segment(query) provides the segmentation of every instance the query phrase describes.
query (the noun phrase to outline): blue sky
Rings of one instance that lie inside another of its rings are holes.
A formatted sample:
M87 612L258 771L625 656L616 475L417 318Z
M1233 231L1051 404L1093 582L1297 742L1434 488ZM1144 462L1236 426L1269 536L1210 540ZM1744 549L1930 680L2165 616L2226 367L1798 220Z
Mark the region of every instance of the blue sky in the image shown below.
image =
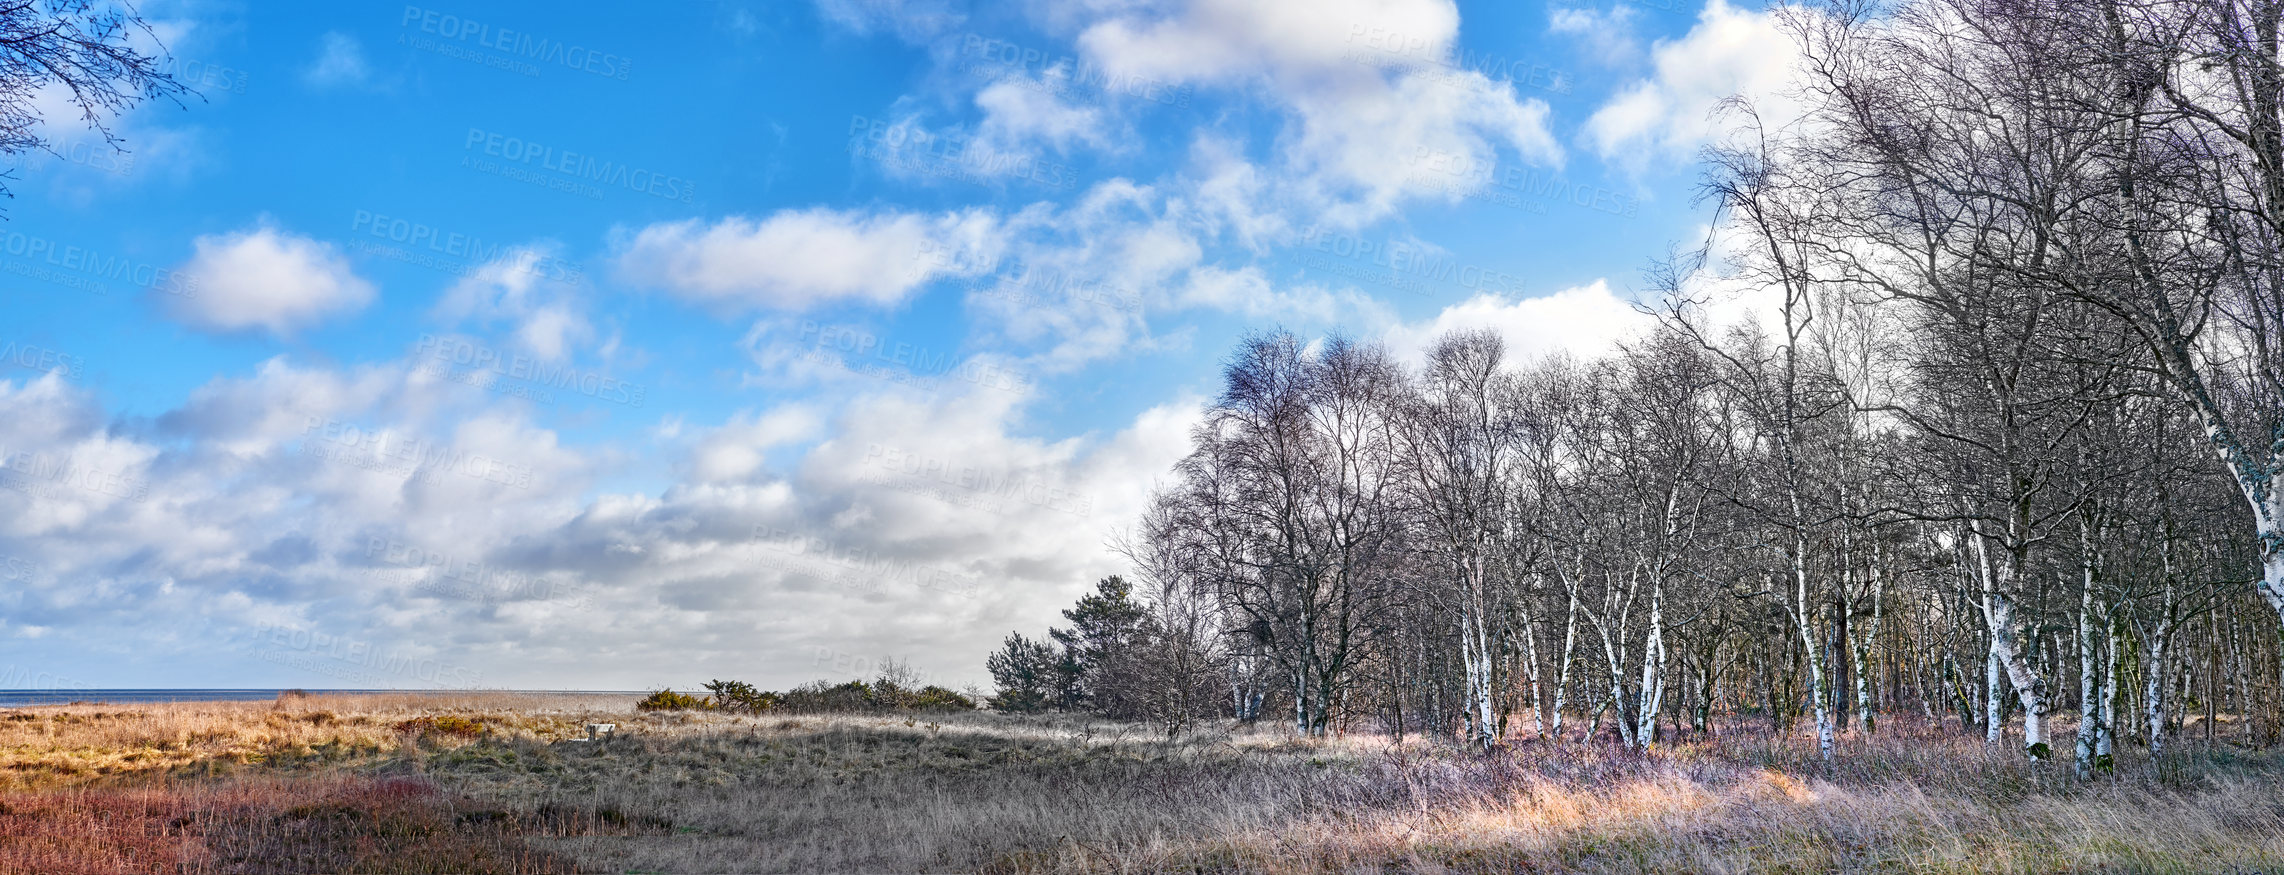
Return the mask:
M894 656L949 684L982 681L982 654L1010 629L1039 630L1095 576L1121 570L1112 544L1175 457L1228 349L1247 330L1343 331L1409 354L1449 327L1494 326L1526 354L1605 348L1639 323L1625 303L1645 262L1704 233L1693 159L1721 95L1775 93L1790 55L1764 12L1721 4L1544 5L1397 0L1101 0L971 5L950 0L823 0L582 9L556 4L367 5L158 3L145 8L178 76L201 94L114 121L121 154L66 116L50 115L52 152L19 162L0 235L0 646L1 686L634 687L736 676L771 685L860 674Z

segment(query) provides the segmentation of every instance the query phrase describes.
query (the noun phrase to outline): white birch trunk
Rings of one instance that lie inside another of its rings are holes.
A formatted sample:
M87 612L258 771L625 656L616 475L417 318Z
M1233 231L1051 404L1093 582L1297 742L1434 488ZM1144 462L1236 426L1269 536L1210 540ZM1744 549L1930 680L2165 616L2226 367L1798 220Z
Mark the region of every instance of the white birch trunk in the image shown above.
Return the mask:
M2109 611L2108 633L2104 645L2106 661L2101 697L2100 727L2096 745L2096 765L2104 771L2114 768L2115 733L2117 722L2119 687L2118 679L2119 661L2119 627L2114 606Z
M2079 717L2074 750L2074 769L2080 778L2090 777L2093 771L2101 724L2100 713L2101 696L2096 673L2096 650L2093 611L2094 572L2091 556L2082 557L2082 585L2077 622L2078 677L2080 694Z
M2043 711L2045 704L2042 681L2021 654L2016 642L2018 631L2013 602L2002 594L1994 594L1992 598L1992 655L1996 664L2004 670L2024 712L2024 750L2034 759L2044 759L2050 752L2044 732Z
M1993 632L1987 645L1985 664L1985 687L1983 703L1986 723L1986 743L1996 746L2003 742L2005 729L2003 703L2004 675ZM1988 615L1988 599L1984 604Z
M1869 649L1877 640L1883 615L1883 602L1884 578L1878 566L1876 547L1870 572L1872 612L1871 625L1852 641L1851 654L1853 661L1856 708L1862 730L1868 737L1875 731L1875 719L1873 712Z
M1534 737L1545 738L1548 732L1545 696L1542 681L1542 674L1536 643L1536 616L1525 610L1522 620L1522 632L1524 637L1527 680L1530 690Z
M1996 586L1997 571L1979 529L1971 526L1966 534L1982 584L1982 597L1979 603L1988 632L1985 668L1985 684L1986 742L1995 746L2003 742L2005 730L2002 693L2003 674L2006 658L2001 655L2002 646L2011 652L2011 642L2002 626L2011 616L2011 611L2002 612Z
M1490 649L1486 624L1475 595L1470 592L1462 616L1462 653L1466 677L1465 706L1469 746L1487 750L1495 743L1495 720L1492 692L1493 658Z
M1568 594L1563 645L1558 660L1552 719L1549 731L1552 736L1559 738L1563 726L1577 634L1578 603L1575 594Z
M1806 655L1809 673L1809 697L1813 704L1819 752L1822 759L1831 761L1834 750L1834 729L1825 691L1822 662L1812 622L1812 605L1809 594L1805 538L1796 534L1792 560L1795 585L1794 617Z
M1662 582L1653 579L1647 638L1642 659L1642 678L1639 694L1636 735L1641 745L1645 747L1655 742L1657 715L1662 706L1662 685L1665 656L1662 604Z

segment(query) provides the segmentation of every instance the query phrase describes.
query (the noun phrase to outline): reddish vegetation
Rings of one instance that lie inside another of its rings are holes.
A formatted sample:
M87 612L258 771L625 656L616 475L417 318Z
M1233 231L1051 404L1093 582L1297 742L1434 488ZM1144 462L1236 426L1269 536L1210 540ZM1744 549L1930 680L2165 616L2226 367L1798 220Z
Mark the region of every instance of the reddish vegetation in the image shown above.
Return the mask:
M614 812L578 812L546 808L533 812L515 812L474 805L443 793L422 778L336 777L162 785L154 788L106 788L6 794L0 797L0 873L40 873L44 875L243 873L250 875L321 872L563 874L576 871L568 859L528 847L526 835L568 836L663 831L660 824L630 821Z

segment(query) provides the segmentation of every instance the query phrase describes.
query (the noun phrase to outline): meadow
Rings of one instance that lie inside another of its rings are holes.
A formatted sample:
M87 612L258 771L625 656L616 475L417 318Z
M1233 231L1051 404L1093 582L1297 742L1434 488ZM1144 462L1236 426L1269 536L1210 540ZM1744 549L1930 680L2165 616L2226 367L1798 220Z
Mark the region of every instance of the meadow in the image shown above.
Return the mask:
M1739 727L1634 753L1613 744L1523 741L1483 755L1444 740L1357 732L1313 741L1276 726L1212 725L1173 741L1143 727L1075 717L933 712L735 715L709 711L636 712L634 697L476 694L286 697L272 703L38 707L0 712L0 873L1102 872L2244 872L2284 870L2284 760L2266 751L2191 744L2156 761L2129 751L2112 776L2073 779L2067 762L2032 764L1951 730L1891 718L1875 737L1845 736L1835 763L1819 763L1812 738ZM587 722L617 723L616 739L585 742Z

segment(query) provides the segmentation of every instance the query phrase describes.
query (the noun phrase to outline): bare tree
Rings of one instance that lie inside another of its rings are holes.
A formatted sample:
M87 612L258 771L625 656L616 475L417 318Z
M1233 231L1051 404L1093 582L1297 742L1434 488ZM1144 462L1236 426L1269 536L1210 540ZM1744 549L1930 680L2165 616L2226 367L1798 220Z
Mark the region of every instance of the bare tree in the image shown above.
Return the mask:
M1517 432L1510 375L1503 369L1504 345L1494 332L1468 330L1445 336L1430 349L1422 381L1404 400L1399 430L1411 487L1408 500L1435 541L1436 565L1450 580L1432 587L1456 624L1465 676L1463 707L1469 743L1488 748L1498 739L1495 692L1507 686L1498 675L1510 636L1503 608L1512 601L1513 572L1505 567L1509 495Z
M154 32L131 6L85 0L17 0L0 5L0 152L12 156L52 148L41 129L49 120L41 115L44 95L56 95L78 112L79 121L103 137L115 149L123 149L123 141L113 132L110 121L144 101L156 98L175 99L189 91L161 65L165 52Z

